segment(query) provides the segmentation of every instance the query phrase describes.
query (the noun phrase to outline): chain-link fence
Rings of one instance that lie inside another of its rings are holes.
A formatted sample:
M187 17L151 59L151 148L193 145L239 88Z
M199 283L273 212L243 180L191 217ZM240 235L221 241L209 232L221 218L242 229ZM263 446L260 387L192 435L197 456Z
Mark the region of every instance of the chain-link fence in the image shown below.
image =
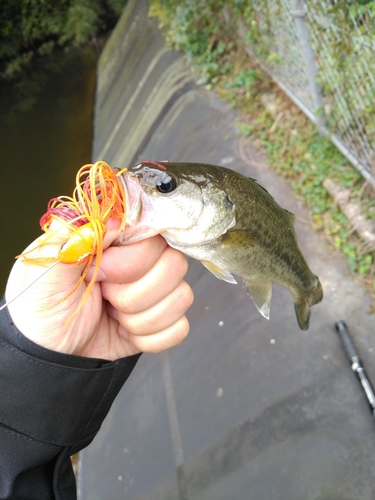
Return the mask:
M257 37L246 36L251 51L288 95L317 125L322 133L328 133L334 143L371 184L375 185L375 1L363 6L356 0L309 0L307 4L300 0L253 0Z

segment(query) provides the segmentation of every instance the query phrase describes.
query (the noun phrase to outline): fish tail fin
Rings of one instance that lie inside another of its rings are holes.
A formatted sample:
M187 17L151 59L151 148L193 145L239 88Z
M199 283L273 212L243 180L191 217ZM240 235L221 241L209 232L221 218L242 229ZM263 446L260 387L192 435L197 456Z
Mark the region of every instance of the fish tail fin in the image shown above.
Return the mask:
M311 307L316 304L320 302L323 298L323 290L319 279L315 275L316 281L315 279L314 285L307 295L302 296L296 298L294 305L298 323L299 327L303 330L308 330L311 311Z
M295 304L294 304L297 320L299 327L303 330L308 330L311 311L310 305L307 300L306 300L299 302L295 302Z

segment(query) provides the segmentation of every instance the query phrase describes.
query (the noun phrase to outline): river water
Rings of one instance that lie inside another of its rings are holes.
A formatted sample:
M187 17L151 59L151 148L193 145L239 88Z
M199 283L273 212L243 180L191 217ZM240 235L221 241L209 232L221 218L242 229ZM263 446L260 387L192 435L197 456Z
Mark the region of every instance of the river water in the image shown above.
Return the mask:
M7 277L14 261L14 256L20 253L34 239L41 234L39 219L46 210L46 205L51 198L61 195L72 195L77 170L83 165L90 162L91 158L93 131L93 113L95 90L97 53L92 46L81 49L72 50L67 53L62 52L35 60L30 68L14 82L0 82L0 242L0 296L4 291Z

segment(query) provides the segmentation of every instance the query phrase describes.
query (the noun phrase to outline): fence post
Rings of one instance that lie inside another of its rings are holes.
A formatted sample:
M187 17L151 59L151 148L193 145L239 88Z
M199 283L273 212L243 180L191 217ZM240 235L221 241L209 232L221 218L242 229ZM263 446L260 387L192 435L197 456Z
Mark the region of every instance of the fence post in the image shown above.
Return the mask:
M324 105L323 98L320 86L317 81L317 76L318 74L315 62L314 55L310 42L308 25L305 19L307 8L303 0L291 0L291 9L290 14L294 17L297 34L299 41L304 61L314 107L315 122L318 128L320 134L325 135L328 133L325 127Z

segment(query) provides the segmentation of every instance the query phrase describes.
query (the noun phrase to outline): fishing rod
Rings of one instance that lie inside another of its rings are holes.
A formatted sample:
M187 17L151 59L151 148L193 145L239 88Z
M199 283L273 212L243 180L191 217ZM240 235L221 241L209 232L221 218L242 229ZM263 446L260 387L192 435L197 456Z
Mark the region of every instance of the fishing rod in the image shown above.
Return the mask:
M361 384L369 404L370 409L373 417L375 420L375 393L361 362L346 325L344 321L340 320L335 323L336 329L344 348L352 369Z

